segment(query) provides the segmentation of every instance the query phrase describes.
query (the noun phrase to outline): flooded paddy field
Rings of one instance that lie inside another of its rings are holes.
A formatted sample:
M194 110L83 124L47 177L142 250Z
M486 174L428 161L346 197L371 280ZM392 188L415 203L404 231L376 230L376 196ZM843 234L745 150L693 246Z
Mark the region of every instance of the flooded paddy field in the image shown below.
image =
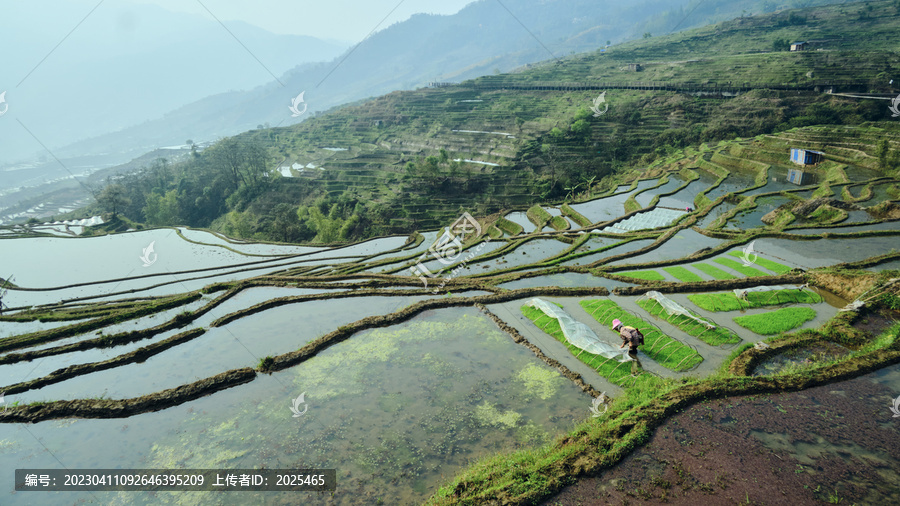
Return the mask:
M655 188L649 189L635 196L635 199L641 207L647 207L656 196L672 192L683 185L685 182L681 179L673 176L669 181Z
M798 242L787 239L772 239L766 238L758 240L755 245L757 250L766 254L777 260L783 260L793 264L799 265L806 269L831 265L839 263L859 261L871 257L897 251L900 244L900 236L879 236L864 238L820 239L813 241L802 241L808 243L806 247L801 247Z
M695 222L684 210L717 179L703 173L689 184L674 174L619 187L610 195L570 206L596 224L623 216L630 195L643 207L663 192L656 208L617 223L624 229L537 233L523 211L505 214L525 229L519 236L470 237L465 251L442 254L436 230L336 247L252 243L194 229L159 229L95 237L11 237L0 239L0 254L14 273L14 283L2 299L9 309L0 316L0 462L6 468L337 468L338 488L334 494L303 493L308 504L416 504L426 500L481 458L524 450L541 454L576 428L606 423L603 413L625 413L631 396L652 396L701 383L746 358L744 377L760 381L838 361L855 360L889 338L865 334L865 340L842 327L828 335L851 335L856 342L802 341L847 316L841 309L876 284L854 293L815 269L887 255L870 272L897 269L897 235L830 237L802 240L786 237L900 230L896 221L880 221L863 211L852 211L850 226L782 228L761 223L760 217L789 200L782 195L757 197L757 207L714 226L738 204L727 202L694 211L707 214ZM713 417L697 437L744 438L753 449L798 457L814 494L825 478L836 484L830 492L861 499L866 484L878 500L894 497L875 481L842 480L813 465L835 448L891 463L896 457L872 449L873 442L823 437L797 441L800 421L779 432L745 410L746 427L723 419L727 404L709 404ZM82 492L46 494L46 504L203 504L290 503L300 496L275 493L210 496L194 492ZM676 488L639 489L628 456L610 476L585 481L603 497L633 501ZM535 311L535 297L561 309L597 348L573 349L560 320ZM614 318L640 330L647 340L637 351L638 365L625 355ZM753 176L730 174L708 199L753 186ZM688 497L715 479L692 467L678 491ZM730 462L722 463L723 494L748 492ZM1 504L32 504L27 494L0 488ZM159 404L124 414L113 408L149 398ZM677 469L654 463L655 475L676 484ZM674 213L662 225L640 226L658 211ZM788 189L778 175L757 193ZM554 217L566 213L560 203L542 206ZM700 404L664 423L672 424L707 404ZM427 252L418 276L409 269ZM307 408L299 416L291 410L299 402ZM651 251L640 251L663 237L667 238ZM736 401L763 410L753 399Z
M150 413L123 420L80 420L43 422L27 428L43 442L43 447L16 424L0 427L4 464L27 458L31 465L49 465L54 456L72 467L114 466L150 468L264 466L271 468L331 467L340 469L338 478L342 486L328 501L333 504L369 504L378 496L394 504L418 503L432 493L443 475L453 474L475 457L544 443L577 421L590 398L500 330L492 322L471 309L446 309L424 315L397 326L365 331L302 364L245 385L177 407L172 414ZM155 504L159 499L150 494L108 493L59 494L59 500L72 502L91 497L128 504ZM291 417L290 400L304 392L308 410L300 419ZM228 504L277 500L277 494L266 493L251 499L244 495ZM5 499L4 504L30 504L23 493ZM398 487L391 484L402 480L408 486ZM182 500L173 494L163 500Z
M596 253L591 253L569 260L564 261L561 265L585 265L600 261L605 258L631 252L648 246L655 241L652 239L639 239L626 242L624 240L618 241L613 240L606 246L598 246Z
M23 402L45 401L55 399L74 399L86 391L101 391L107 396L117 398L135 397L178 386L231 369L255 366L264 356L285 353L299 348L333 329L369 316L391 312L425 298L421 297L359 297L310 301L280 306L244 317L225 325L211 328L201 336L141 362L82 376L60 383L17 395ZM215 311L220 317L227 314Z
M737 206L737 204L726 202L722 202L711 210L707 215L699 219L697 225L702 228L706 228L722 218Z
M640 180L633 191L621 191L609 196L596 199L581 203L570 205L574 210L586 217L594 223L606 221L610 220L622 215L624 210L624 202L632 195L643 190L654 187L658 184L658 180Z
M715 182L716 179L704 172L700 172L700 178L690 183L684 188L671 195L661 197L656 205L663 207L682 208L689 207L693 208L696 196Z
M705 248L712 248L722 243L721 240L705 236L693 230L687 229L681 231L660 246L646 253L638 255L614 262L609 265L616 265L635 264L660 261L683 258Z

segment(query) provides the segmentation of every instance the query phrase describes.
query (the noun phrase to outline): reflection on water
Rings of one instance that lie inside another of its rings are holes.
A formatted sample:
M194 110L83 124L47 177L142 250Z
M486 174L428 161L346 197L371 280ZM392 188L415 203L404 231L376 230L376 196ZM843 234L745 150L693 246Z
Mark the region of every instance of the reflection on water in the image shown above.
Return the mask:
M900 421L891 414L892 401L900 394L900 367L891 366L859 378L812 389L791 395L800 402L794 403L782 395L787 431L778 431L771 428L750 430L750 435L774 452L791 457L797 463L795 472L809 475L809 479L820 484L815 491L818 498L832 503L881 504L900 504L900 453L895 439L900 433ZM819 423L797 420L802 414L805 410Z
M684 184L684 180L676 177L670 177L668 182L656 188L645 191L635 197L635 199L641 207L645 207L649 205L653 198L657 195L670 192Z
M366 504L409 504L423 501L441 483L472 461L488 454L543 444L589 415L590 398L473 309L451 309L429 312L401 325L361 332L297 366L159 413L149 413L122 420L80 420L43 422L30 426L0 425L0 463L5 470L19 467L122 468L337 468L339 489L333 498L309 493L251 493L214 495L199 493L74 493L41 496L42 504L69 504L83 500L117 504L258 504L265 503ZM2 504L33 505L34 497L13 493L8 479ZM289 407L302 392L309 410L301 417L293 417Z
M849 353L848 349L840 345L829 342L823 342L813 346L802 348L791 348L782 353L769 357L758 364L753 373L754 376L771 375L798 367L804 367L820 362L831 360Z
M518 211L510 213L505 216L506 219L522 226L524 233L529 233L533 232L536 227L527 217L525 212Z
M661 197L657 205L665 207L672 207L680 209L686 207L694 207L694 200L698 194L713 184L716 179L708 175L704 172L700 172L701 178L694 181L681 190L670 196Z
M682 258L690 255L704 248L710 248L715 247L722 243L722 240L708 237L690 229L686 229L680 231L667 241L658 247L642 255L632 257L614 262L609 265L615 265L636 264ZM648 244L653 243L652 239Z
M744 190L754 184L754 177L753 175L741 172L731 172L723 182L717 187L706 193L706 197L713 201L714 201L719 197L728 193Z
M471 262L459 271L463 274L478 274L495 270L500 270L534 263L558 254L571 247L571 245L554 239L535 239L522 244L512 251L497 258L478 262Z
M430 297L424 296L392 297L372 296L309 301L275 307L237 320L223 327L210 328L205 334L138 363L134 363L77 377L39 389L18 394L16 398L25 402L81 398L103 394L114 399L138 396L196 381L234 368L255 367L261 358L294 351L311 341L342 326L365 317L389 313ZM215 317L225 316L225 311L212 310Z
M718 219L728 213L735 208L737 204L726 202L722 202L709 211L707 215L700 219L697 224L700 228L705 228L709 226Z
M600 198L582 203L570 205L574 210L588 218L594 223L606 221L613 219L622 215L624 210L624 203L629 196L641 190L652 187L658 183L657 179L640 181L632 192L624 193L620 193L607 197Z
M761 197L756 200L757 206L752 209L738 213L738 215L729 220L729 224L744 229L764 226L762 219L765 215L776 209L782 205L792 201L792 199L782 196Z
M792 229L786 230L786 233L802 235L818 235L824 233L849 233L876 230L900 230L900 222L895 221L891 222L884 222L872 224L851 226L834 228L814 228Z
M755 249L778 261L783 260L794 265L799 265L806 269L825 266L843 262L852 262L887 253L897 250L899 243L897 236L882 236L878 237L867 237L862 241L856 238L834 239L820 239L812 241L796 241L788 239L759 239L755 241Z
M561 265L587 265L596 262L605 258L637 250L647 246L653 243L656 239L639 239L626 242L620 246L616 246L603 251L599 251L570 260L561 263ZM614 238L610 241L616 241Z

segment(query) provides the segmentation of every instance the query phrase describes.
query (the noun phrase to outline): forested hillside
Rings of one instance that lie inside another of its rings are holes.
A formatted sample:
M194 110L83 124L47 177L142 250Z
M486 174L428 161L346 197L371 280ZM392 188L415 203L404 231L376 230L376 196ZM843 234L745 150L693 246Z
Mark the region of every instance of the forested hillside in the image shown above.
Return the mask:
M828 6L748 17L662 37L653 37L525 68L518 72L486 77L451 86L398 92L336 109L291 127L253 130L222 141L176 165L159 161L144 171L118 180L100 203L134 221L155 225L181 224L210 228L240 237L296 242L336 242L437 227L453 220L463 210L482 217L506 209L524 209L537 202L582 199L610 187L616 179L678 154L684 147L817 125L873 125L892 120L888 106L900 83L889 84L900 68L900 1L885 1ZM788 52L791 41L811 41L807 51ZM605 93L597 114L591 109L601 91ZM877 138L865 147L876 157ZM870 93L882 94L881 99L858 97Z

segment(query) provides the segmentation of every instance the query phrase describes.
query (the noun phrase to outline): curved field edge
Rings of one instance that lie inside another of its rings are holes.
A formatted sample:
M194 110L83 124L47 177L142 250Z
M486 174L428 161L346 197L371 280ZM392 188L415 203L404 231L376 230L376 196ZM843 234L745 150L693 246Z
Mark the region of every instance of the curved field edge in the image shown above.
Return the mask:
M430 299L418 302L390 314L367 317L339 328L306 344L298 350L261 359L256 368L243 368L230 370L198 381L139 397L120 399L84 399L38 402L12 407L0 412L0 423L31 422L62 418L119 418L169 408L212 393L251 381L259 374L279 371L299 364L315 356L322 351L349 338L360 331L402 323L426 311L451 307L466 307L505 302L525 297L542 296L605 296L609 294L605 287L577 288L534 287L508 291L500 293L467 297ZM232 314L247 316L262 310L262 306L258 305ZM95 367L104 367L95 363L88 368L75 372L75 376L91 372ZM396 295L415 295L417 291L398 291ZM179 338L186 339L197 337L193 333L186 333ZM279 301L280 305L300 301ZM124 354L119 360L128 359Z
M700 364L704 359L694 348L666 334L660 329L648 321L639 316L623 310L618 304L609 299L580 300L579 305L595 320L604 327L611 329L611 325L614 319L619 318L624 325L639 329L645 335L645 343L639 349L648 357L662 366L677 372L689 370ZM598 310L604 311L597 315ZM618 338L618 332L610 331L615 333Z
M557 320L545 314L535 307L521 306L521 311L534 325L563 344L580 361L590 367L599 375L605 378L612 383L624 387L627 380L631 378L631 367L630 362L620 362L611 358L607 358L578 349L566 339Z
M735 344L741 341L740 337L729 329L722 327L714 321L708 318L703 319L715 325L711 328L684 315L676 314L671 315L667 313L665 309L658 301L649 298L636 301L636 304L654 317L664 320L688 334L710 345L715 346L726 344Z
M828 363L781 375L750 377L755 364L788 348L797 347L824 339L838 342L861 341L860 334L851 325L858 316L854 313L840 313L818 330L807 330L769 340L771 348L759 351L748 343L736 350L716 374L697 380L660 380L636 385L615 399L603 417L585 421L568 434L541 448L492 456L475 464L439 490L427 501L428 505L483 504L534 504L549 497L581 476L594 475L615 465L635 449L648 441L654 430L670 416L700 401L741 395L798 391L815 386L851 379L900 362L900 343L897 339L897 327L858 351Z
M701 293L688 295L689 300L702 309L713 312L729 311L786 304L813 304L823 302L823 298L815 292L791 289L749 292L745 299L740 299L731 292L709 293Z
M738 317L734 318L735 323L755 333L762 335L772 335L788 331L798 327L804 323L815 318L817 313L814 309L803 307L787 307L763 313Z

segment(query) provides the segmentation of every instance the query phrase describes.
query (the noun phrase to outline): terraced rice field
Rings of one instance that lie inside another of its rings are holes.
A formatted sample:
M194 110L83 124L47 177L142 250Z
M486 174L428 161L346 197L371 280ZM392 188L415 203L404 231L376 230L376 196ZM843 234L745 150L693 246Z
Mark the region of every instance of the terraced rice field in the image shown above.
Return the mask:
M205 231L166 228L79 239L48 235L21 237L9 230L0 242L4 268L16 274L0 318L0 376L7 410L0 410L0 459L5 468L78 467L336 467L340 484L332 504L366 504L374 494L393 504L422 502L471 461L497 453L540 448L591 416L601 392L613 399L708 377L736 352L789 331L822 325L847 303L822 287L798 289L807 280L799 269L819 268L818 243L861 240L827 228L830 242L756 237L751 256L746 249L755 237L696 226L718 210L708 205L672 229L612 230L602 223L622 215L625 199L639 190L638 203L685 184L672 178L666 187L648 179L613 195L579 203L540 207L481 225L485 233L439 244L436 230L333 248L240 242ZM581 350L567 341L557 321L524 304L535 296L558 303L611 347L622 343L610 325L614 318L641 329L646 341L638 350L641 368ZM72 492L64 501L137 504L156 500L148 493ZM661 290L698 319L668 314L655 302L641 296L649 290ZM30 504L31 499L10 490L0 492L2 504ZM859 260L856 250L829 247L828 258ZM894 239L900 228L850 230ZM686 185L697 198L704 192L694 184L712 184L713 174ZM140 260L147 244L155 244L153 262ZM897 255L888 253L870 265L897 263ZM79 258L77 268L54 258ZM782 289L755 291L766 284ZM129 444L130 452L112 451ZM747 288L745 298L732 293Z

